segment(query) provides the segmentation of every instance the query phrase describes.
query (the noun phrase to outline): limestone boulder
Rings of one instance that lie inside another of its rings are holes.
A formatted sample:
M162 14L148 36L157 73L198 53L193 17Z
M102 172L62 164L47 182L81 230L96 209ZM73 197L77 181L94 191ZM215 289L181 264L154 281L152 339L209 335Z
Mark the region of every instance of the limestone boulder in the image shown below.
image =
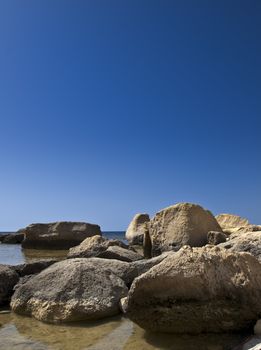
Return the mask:
M150 221L150 218L148 214L140 213L136 214L130 223L127 229L125 236L129 243L135 245L141 245L143 244L143 240L144 234Z
M219 245L221 247L233 252L248 252L252 254L254 256L261 262L261 231L255 231L253 232L247 232L235 235L234 235L226 242Z
M79 245L70 249L67 257L70 258L74 258L78 257L85 258L94 257L106 251L109 247L116 246L126 249L128 249L128 245L124 244L122 241L114 239L112 240L107 239L98 235L94 236L86 239Z
M129 262L135 261L143 259L143 256L142 256L138 253L129 249L126 249L119 246L110 246L104 251L97 255L99 257L107 259L113 259Z
M157 213L150 223L150 233L152 244L152 251L153 255L158 255L164 251L173 250L179 250L182 246L187 245L198 247L207 244L207 235L209 231L217 231L222 232L222 229L210 211L204 209L199 205L188 203L179 203L169 207Z
M123 280L108 269L101 266L88 259L80 258L57 262L29 280L17 288L11 299L11 308L15 313L32 316L39 320L52 323L92 320L96 320L115 315L120 312L119 305L119 300L127 295L128 290Z
M49 259L45 260L41 260L22 264L16 265L10 265L9 267L15 271L21 277L28 276L26 275L31 275L39 273L48 267L57 262L57 260L53 259Z
M216 216L216 219L221 227L223 228L221 229L228 229L241 227L250 225L249 224L249 221L245 218L243 218L237 215L229 214L220 214Z
M28 226L23 230L25 237L22 243L22 248L37 249L68 249L79 244L88 237L91 237L95 235L101 235L101 231L99 226L94 224L87 223L81 222L54 222L56 223L36 224L32 224Z
M215 245L217 245L221 243L226 242L227 238L227 235L222 232L211 231L207 233L208 244Z
M13 270L7 266L5 265L0 265L0 305L7 303L10 299L13 292L13 289L16 283L18 282L19 278L18 274Z
M160 332L187 333L197 334L207 332L225 332L238 331L253 326L261 313L261 267L257 259L249 253L237 253L228 251L217 246L207 246L200 248L193 248L186 246L168 257L145 273L135 279L128 294L127 304L124 308L129 318L143 328L150 331Z

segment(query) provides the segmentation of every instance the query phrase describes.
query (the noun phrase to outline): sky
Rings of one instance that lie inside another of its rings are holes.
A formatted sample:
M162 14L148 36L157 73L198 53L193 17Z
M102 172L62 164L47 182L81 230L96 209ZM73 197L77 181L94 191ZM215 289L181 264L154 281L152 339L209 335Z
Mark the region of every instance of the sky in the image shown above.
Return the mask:
M135 213L144 212L152 216L160 209L179 202L195 202L217 214L227 212L247 217L253 224L261 223L261 0L256 0L86 0L0 0L0 231L13 231L34 222L48 222L64 220L97 223L104 230L125 230Z

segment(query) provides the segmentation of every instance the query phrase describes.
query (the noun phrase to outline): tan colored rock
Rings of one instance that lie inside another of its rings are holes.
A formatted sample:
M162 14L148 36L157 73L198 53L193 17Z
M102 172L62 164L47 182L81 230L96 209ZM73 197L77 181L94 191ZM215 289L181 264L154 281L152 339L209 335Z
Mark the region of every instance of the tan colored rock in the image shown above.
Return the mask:
M250 225L249 224L249 221L245 218L243 218L237 215L229 214L220 214L216 216L216 219L221 227L223 228L221 229L230 229L237 228Z
M118 246L122 248L128 249L128 246L121 241L119 240L110 240L104 237L97 235L86 239L79 245L70 249L67 257L70 258L84 257L86 258L95 257L104 252L110 247L114 246Z
M185 245L196 246L202 246L207 244L207 235L209 231L217 231L221 232L223 231L210 211L204 209L199 205L188 203L179 203L164 209L157 213L150 223L150 233L152 244L153 255L157 255L164 251L181 249L180 248Z
M81 243L85 239L92 236L97 235L101 235L101 231L99 226L94 224L87 223L81 222L54 222L56 223L36 224L32 224L28 226L23 230L25 237L22 243L22 248L37 249L68 249Z
M136 214L129 225L126 232L125 236L128 241L132 244L137 245L142 245L143 239L144 234L147 228L147 224L149 223L150 219L148 214Z
M103 252L102 252L96 256L98 257L108 259L114 259L127 262L131 262L143 259L143 256L132 250L123 248L118 246L109 246L108 249Z
M25 283L18 287L12 297L11 304L11 308L15 313L32 316L39 320L52 323L103 319L102 318L115 315L120 312L119 305L120 299L127 295L128 290L123 280L106 268L106 265L97 264L90 259L80 258L58 262L47 268L37 275L31 278Z
M223 332L238 331L249 327L255 323L261 312L261 282L260 265L256 258L248 253L236 253L214 246L207 246L200 248L192 248L187 246L167 257L163 261L135 279L129 292L126 309L127 315L130 319L146 330L158 332L189 333L195 334L207 332Z
M232 235L230 239L226 242L219 245L220 247L225 248L231 251L236 252L248 252L255 256L261 263L261 231L256 231L254 232L246 232Z

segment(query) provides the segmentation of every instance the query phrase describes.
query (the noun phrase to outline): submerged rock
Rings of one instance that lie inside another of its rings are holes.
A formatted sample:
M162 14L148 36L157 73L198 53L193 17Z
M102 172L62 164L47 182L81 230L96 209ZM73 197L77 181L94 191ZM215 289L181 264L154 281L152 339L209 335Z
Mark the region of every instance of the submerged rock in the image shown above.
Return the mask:
M201 248L184 247L179 251L167 257L160 263L134 280L128 295L126 311L130 319L146 330L159 332L190 333L196 334L204 332L223 332L238 331L253 325L261 313L261 283L260 264L253 256L247 253L233 253L215 246L208 246Z
M101 231L99 226L94 224L87 223L81 222L54 222L56 223L38 224L32 224L26 227L23 231L25 235L25 238L22 243L22 248L37 249L68 249L81 243L85 239L92 236L97 235L101 235Z
M11 301L11 307L14 312L26 315L30 315L39 320L52 323L91 320L96 320L119 313L119 302L121 298L126 296L128 290L123 280L107 269L94 262L89 259L79 259L66 260L56 263L43 271L39 274L33 277L16 289Z
M0 265L0 305L2 305L9 301L13 292L13 289L16 283L18 282L19 278L18 274L13 270L7 266L5 265Z
M128 249L128 246L121 241L119 240L110 240L100 236L94 236L84 240L81 244L77 246L70 249L67 257L69 258L84 257L86 258L98 256L100 254L104 252L110 247L114 246L118 246L122 248Z
M164 251L173 250L179 250L182 246L187 245L198 247L207 244L207 235L209 231L217 231L222 232L222 230L218 223L210 211L204 209L199 205L188 203L180 203L162 210L155 215L150 224L150 234L152 242L152 247L153 255L157 255Z
M150 220L150 218L148 214L136 214L132 220L128 227L125 235L126 239L131 243L129 244L138 245L142 245L145 231Z

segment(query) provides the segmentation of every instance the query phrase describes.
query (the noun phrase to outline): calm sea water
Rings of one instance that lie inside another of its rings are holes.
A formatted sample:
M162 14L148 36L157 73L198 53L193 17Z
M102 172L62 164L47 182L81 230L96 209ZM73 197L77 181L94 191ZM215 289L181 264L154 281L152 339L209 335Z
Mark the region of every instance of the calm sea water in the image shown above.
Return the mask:
M79 323L63 325L51 325L40 322L32 318L20 316L13 313L2 313L3 309L0 308L0 350L101 350L154 350L158 349L167 350L231 350L245 339L246 335L240 334L205 334L198 336L166 334L155 334L146 332L129 320L121 316L112 318L108 318L99 322L91 323ZM26 250L22 250L20 245L16 245L0 244L0 264L19 264L24 262L35 261L40 259L53 258L62 259L67 255L67 251ZM125 232L102 232L106 238L125 240Z
M23 263L28 262L53 258L62 259L66 256L68 251L64 251L58 250L57 251L51 250L30 250L32 249L22 250L21 245L17 244L0 244L0 264L7 264L14 265ZM125 231L103 231L103 236L109 239L117 239L126 242L125 237ZM6 234L6 232L0 232L0 234Z

